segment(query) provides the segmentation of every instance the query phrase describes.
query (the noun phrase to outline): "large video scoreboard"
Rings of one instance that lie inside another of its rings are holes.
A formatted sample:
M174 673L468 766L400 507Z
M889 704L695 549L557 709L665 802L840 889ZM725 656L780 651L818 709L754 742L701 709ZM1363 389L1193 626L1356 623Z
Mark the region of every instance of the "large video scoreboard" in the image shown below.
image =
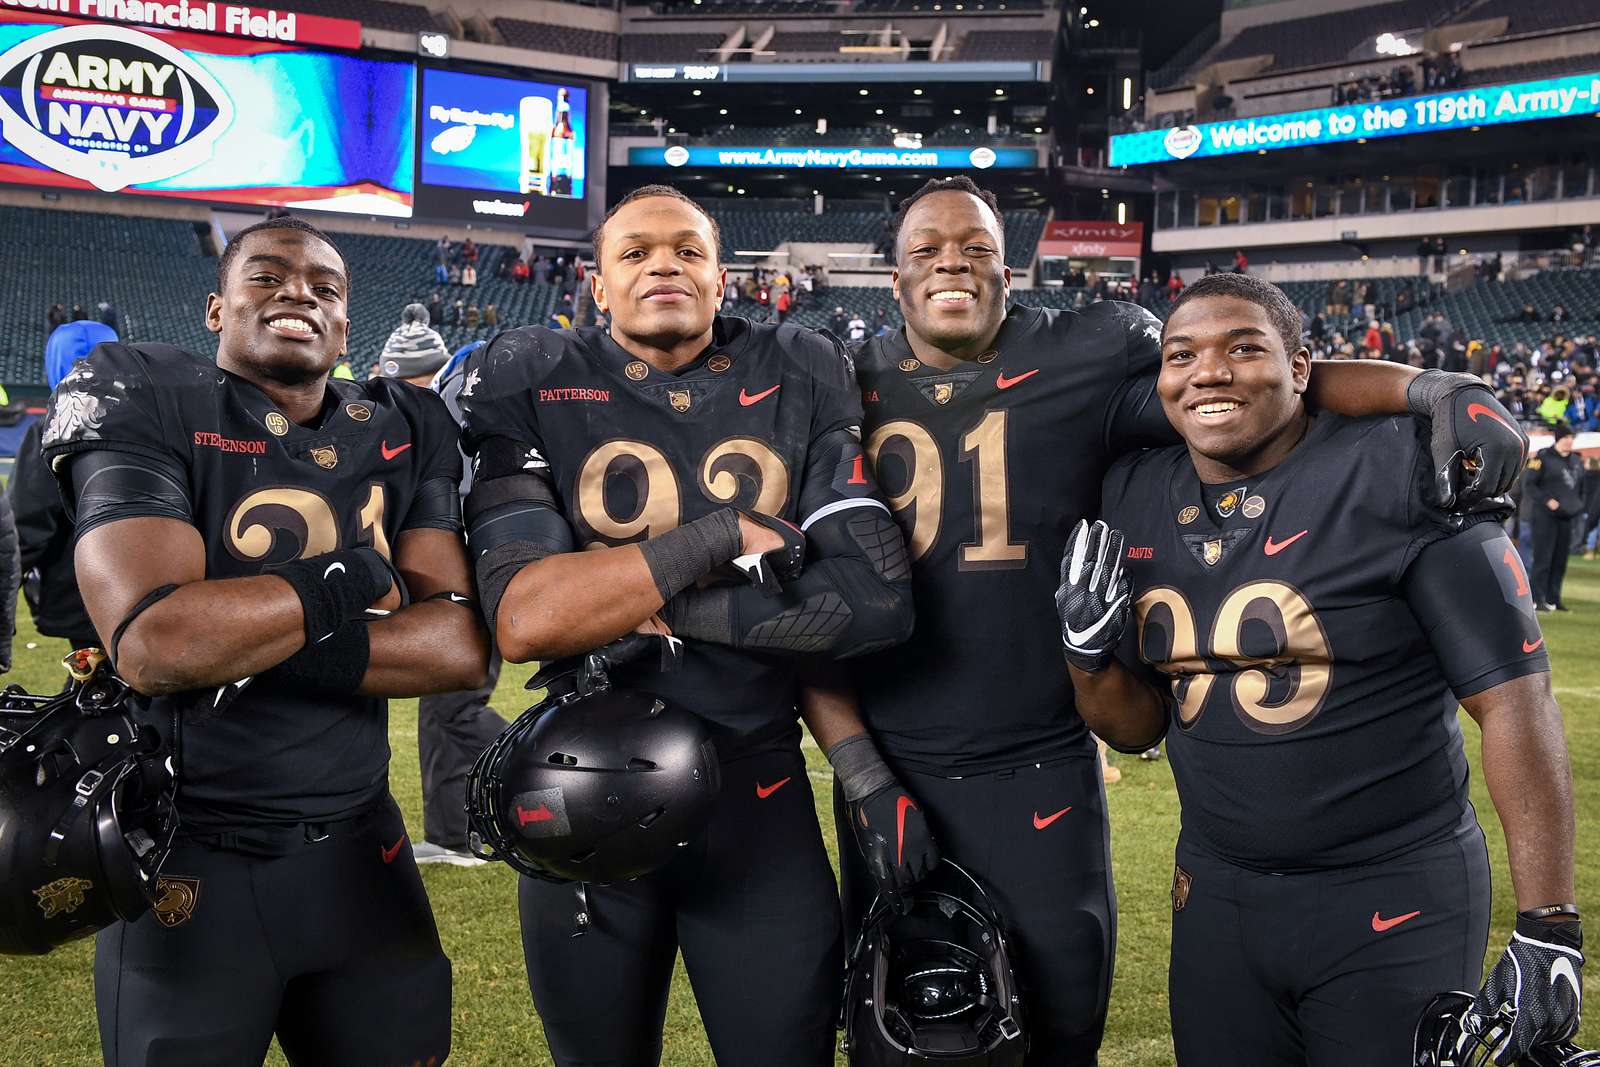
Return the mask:
M585 231L596 208L589 107L595 88L583 80L540 81L513 73L422 67L412 57L304 47L302 39L359 41L359 23L270 13L258 23L227 22L233 9L215 4L185 4L180 26L210 29L208 18L218 23L217 32L110 22L61 14L68 0L19 7L0 0L0 182L59 188L384 216L520 222L537 229Z

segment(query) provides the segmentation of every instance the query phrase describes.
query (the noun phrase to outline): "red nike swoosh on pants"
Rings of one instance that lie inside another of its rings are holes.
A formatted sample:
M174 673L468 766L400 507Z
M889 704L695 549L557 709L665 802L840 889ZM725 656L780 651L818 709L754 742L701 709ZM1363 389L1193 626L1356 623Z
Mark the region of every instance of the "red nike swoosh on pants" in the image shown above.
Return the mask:
M1042 818L1036 811L1033 815L1033 825L1036 830L1042 830L1048 827L1056 821L1062 816L1072 810L1070 805L1048 816Z
M392 847L386 848L380 845L380 852L382 859L385 864L391 864L396 857L406 838L404 834L395 843Z
M1371 926L1374 932L1385 932L1420 915L1421 911L1415 911L1387 919L1381 918L1380 912L1374 911L1371 921Z
M766 799L791 780L791 777L786 777L768 786L764 787L758 782L755 783L755 792L759 799Z

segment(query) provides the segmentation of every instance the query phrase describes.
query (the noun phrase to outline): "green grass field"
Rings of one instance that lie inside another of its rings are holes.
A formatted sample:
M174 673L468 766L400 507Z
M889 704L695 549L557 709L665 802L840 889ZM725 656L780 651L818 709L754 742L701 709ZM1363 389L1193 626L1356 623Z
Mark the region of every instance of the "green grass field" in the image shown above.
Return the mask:
M1124 779L1109 790L1115 867L1120 903L1120 944L1103 1064L1107 1067L1168 1067L1173 1061L1167 1027L1165 983L1172 848L1178 828L1178 808L1168 764L1121 759ZM516 921L514 875L501 866L468 870L434 866L423 869L446 949L455 964L455 1020L453 1064L529 1067L549 1062L525 983ZM1600 663L1592 652L1600 626L1600 564L1574 561L1565 589L1574 613L1543 618L1555 664L1556 693L1565 711L1578 801L1578 898L1587 908L1600 909L1600 863L1595 859L1600 827ZM91 980L92 943L81 941L47 958L0 958L0 1067L75 1067L99 1063ZM415 700L392 704L393 788L413 830L421 826L415 738ZM680 971L674 987L664 1062L675 1067L712 1063L689 988ZM1486 824L1495 873L1495 922L1489 952L1496 957L1508 935L1514 910L1500 829L1475 767L1472 797ZM57 688L64 643L37 639L23 609L12 679L40 692ZM502 677L496 703L503 713L519 711L527 701L521 687L530 672L510 666ZM827 764L813 747L808 754L824 827L831 827ZM1469 756L1476 765L1479 738L1473 721L1462 716ZM1582 1036L1587 1044L1600 1043L1600 1012L1591 1012Z

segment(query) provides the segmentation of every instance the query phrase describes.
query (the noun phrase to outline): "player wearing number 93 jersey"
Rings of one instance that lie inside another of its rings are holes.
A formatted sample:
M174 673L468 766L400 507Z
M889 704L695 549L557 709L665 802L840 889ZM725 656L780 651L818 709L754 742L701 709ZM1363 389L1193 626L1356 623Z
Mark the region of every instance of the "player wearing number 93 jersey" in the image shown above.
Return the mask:
M1494 518L1454 519L1429 507L1427 441L1411 418L1310 415L1300 397L1310 371L1294 307L1275 287L1248 277L1221 275L1196 283L1174 307L1164 336L1160 399L1188 443L1121 459L1105 477L1103 524L1081 524L1065 562L1058 601L1081 714L1110 742L1128 747L1153 743L1164 727L1183 810L1172 896L1171 1012L1179 1065L1407 1063L1418 1013L1439 991L1476 987L1489 929L1489 871L1484 841L1470 799L1457 702L1482 725L1485 778L1503 820L1521 918L1504 966L1523 980L1487 985L1476 1009L1491 1020L1505 1007L1518 1023L1498 1063L1515 1061L1534 1039L1567 1038L1576 1024L1581 941L1573 902L1571 780L1545 652L1521 560ZM1109 658L1125 619L1128 632L1117 663Z
M248 228L229 241L207 309L207 326L220 337L216 362L160 344L103 344L73 368L53 395L41 443L74 513L79 584L97 630L119 671L151 701L153 722L180 718L177 801L182 824L151 915L101 931L96 947L96 999L107 1064L260 1063L275 1033L292 1064L443 1061L450 1044L450 972L388 783L387 698L481 683L488 643L474 609L455 487L460 470L453 421L437 396L403 383L331 381L327 374L346 346L349 275L329 238L299 220L277 219Z
M596 231L595 301L612 319L609 328L511 330L472 357L460 396L475 478L466 511L477 580L502 653L512 662L581 653L639 629L683 638L681 667L633 666L613 672L617 683L654 693L705 719L715 738L723 786L708 827L665 867L629 883L587 887L587 926L574 928L574 889L524 877L519 890L525 954L533 997L557 1064L643 1064L657 1061L673 961L680 948L717 1062L817 1067L831 1062L842 943L835 886L818 827L795 717L800 663L854 656L904 640L910 629L909 569L901 535L876 491L859 440L860 403L845 354L835 341L802 329L714 315L723 287L714 221L683 194L659 185L630 193ZM749 964L761 969L760 989L749 986Z

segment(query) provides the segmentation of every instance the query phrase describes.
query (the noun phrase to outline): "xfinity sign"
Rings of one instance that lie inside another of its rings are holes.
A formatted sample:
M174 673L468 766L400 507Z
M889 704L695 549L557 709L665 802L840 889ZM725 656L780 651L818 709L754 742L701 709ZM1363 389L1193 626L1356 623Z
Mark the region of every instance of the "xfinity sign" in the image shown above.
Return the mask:
M1600 73L1587 74L1260 117L1229 120L1115 136L1110 139L1110 165L1130 166L1349 141L1600 113Z

